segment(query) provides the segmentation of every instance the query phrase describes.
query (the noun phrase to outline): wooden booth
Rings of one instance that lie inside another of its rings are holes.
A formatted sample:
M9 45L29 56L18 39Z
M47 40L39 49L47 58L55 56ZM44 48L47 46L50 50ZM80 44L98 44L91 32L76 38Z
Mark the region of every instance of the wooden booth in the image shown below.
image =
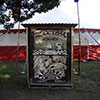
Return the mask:
M24 27L26 27L27 41L27 81L30 88L37 87L73 87L73 28L77 25L75 24L23 24Z

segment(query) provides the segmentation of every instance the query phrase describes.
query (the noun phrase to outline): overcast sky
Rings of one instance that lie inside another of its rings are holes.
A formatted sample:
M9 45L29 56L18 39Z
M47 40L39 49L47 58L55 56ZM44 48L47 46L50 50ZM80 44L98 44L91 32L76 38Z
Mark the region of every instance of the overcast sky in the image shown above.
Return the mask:
M80 19L81 27L94 28L99 28L100 30L100 10L99 12L100 8L100 0L79 0L79 7ZM73 1L75 0L66 0L62 2L60 8L63 12L64 10L64 13L68 14L71 18L77 20L77 4Z
M99 12L100 8L100 0L79 0L79 10L80 18L81 28L87 28L100 29L100 10ZM59 7L52 10L45 14L43 12L41 15L39 14L35 14L37 15L33 18L34 22L35 20L39 20L40 18L39 16L43 16L41 18L42 19L48 22L53 21L49 18L48 20L48 16L53 16L53 14L56 18L54 19L61 18L60 21L64 22L63 21L67 22L68 20L69 20L68 24L71 20L71 23L74 22L78 23L77 22L77 4L73 1L75 0L62 0L62 1ZM28 22L33 22L30 20L27 21ZM60 14L60 12L63 12L63 14ZM17 26L14 27L17 28ZM47 15L47 19L46 17ZM66 19L67 21L65 21ZM26 23L26 21L24 22Z

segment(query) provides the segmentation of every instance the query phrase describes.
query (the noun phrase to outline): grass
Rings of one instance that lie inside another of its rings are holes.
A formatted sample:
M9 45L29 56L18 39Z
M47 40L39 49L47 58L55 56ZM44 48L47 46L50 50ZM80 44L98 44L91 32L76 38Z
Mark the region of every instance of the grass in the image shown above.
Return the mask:
M81 74L80 76L76 75L74 75L74 82L75 88L73 88L77 91L83 91L81 92L89 91L93 92L97 89L100 89L100 62L98 61L89 61L85 62L81 62ZM24 64L25 63L18 63L18 66L17 70L18 69L16 73L16 64L17 63L11 62L0 62L0 88L1 90L6 88L6 89L8 88L9 89L11 88L19 90L29 89L27 88L26 75L21 75L21 72L23 68ZM77 62L74 62L74 68L76 69L78 64ZM100 100L100 96L99 95L98 100Z
M81 62L81 71L79 72L81 72L80 76L75 76L74 79L75 88L76 90L87 91L92 91L92 92L96 90L94 89L98 89L98 85L100 82L100 62L98 61L89 61L85 62ZM77 65L77 62L74 62L74 67L77 67L78 63ZM100 89L100 86L99 87Z
M26 81L26 77L27 76L23 75L20 74L23 68L24 64L25 63L19 63L17 69L16 67L16 63L12 62L0 62L0 89L9 88L24 89L26 86L27 88Z

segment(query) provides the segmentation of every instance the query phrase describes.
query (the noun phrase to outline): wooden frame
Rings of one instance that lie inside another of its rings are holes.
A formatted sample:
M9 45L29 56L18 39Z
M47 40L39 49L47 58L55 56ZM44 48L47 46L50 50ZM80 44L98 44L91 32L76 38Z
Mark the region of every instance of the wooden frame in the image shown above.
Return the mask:
M65 87L73 87L73 28L77 25L75 24L24 24L23 26L27 27L26 28L27 45L27 82L29 86L29 87L33 88L34 87L60 87L58 86ZM68 46L67 51L69 55L69 59L67 61L68 70L66 73L70 73L69 74L67 78L69 79L69 82L67 83L60 83L62 84L56 83L58 84L54 83L44 83L46 84L42 83L43 84L36 82L35 81L33 77L34 76L34 72L32 68L33 60L32 62L33 57L32 54L32 50L30 49L32 49L31 45L32 47L31 43L32 45L31 41L32 41L30 37L31 37L31 32L33 29L37 29L39 28L43 29L41 28L56 29L62 29L69 30L69 32L67 38L67 44Z

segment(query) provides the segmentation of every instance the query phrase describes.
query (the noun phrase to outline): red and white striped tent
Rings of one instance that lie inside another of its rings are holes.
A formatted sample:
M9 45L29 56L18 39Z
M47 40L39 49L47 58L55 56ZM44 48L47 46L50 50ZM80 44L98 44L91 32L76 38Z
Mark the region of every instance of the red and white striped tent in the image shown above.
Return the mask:
M0 61L16 61L17 49L18 35L18 30L16 29L8 31L4 30L0 30ZM19 38L19 46L18 57L18 61L24 61L26 57L26 33L25 29L21 29L20 31Z
M100 60L100 29L80 29L81 33L80 31L81 41L81 60L91 60L89 59L94 60ZM79 45L78 42L79 44L78 33L78 29L74 29L74 60L78 60L78 51L79 49L78 50ZM92 36L92 37L89 35L90 33Z
M18 30L16 29L8 31L4 30L0 30L0 61L16 61L17 49L17 42L19 41L19 48L18 57L18 61L25 61L26 57L26 30L24 29L20 29L19 40L18 38ZM89 32L98 42L99 44L100 42L100 29L85 29L89 31L87 33L84 29L80 29L81 33L81 60L89 60L87 59L96 60L100 60L100 47L95 41L88 33ZM78 29L74 29L74 56L73 54L74 61L78 61L78 54L79 48L78 39L79 41L78 36Z

